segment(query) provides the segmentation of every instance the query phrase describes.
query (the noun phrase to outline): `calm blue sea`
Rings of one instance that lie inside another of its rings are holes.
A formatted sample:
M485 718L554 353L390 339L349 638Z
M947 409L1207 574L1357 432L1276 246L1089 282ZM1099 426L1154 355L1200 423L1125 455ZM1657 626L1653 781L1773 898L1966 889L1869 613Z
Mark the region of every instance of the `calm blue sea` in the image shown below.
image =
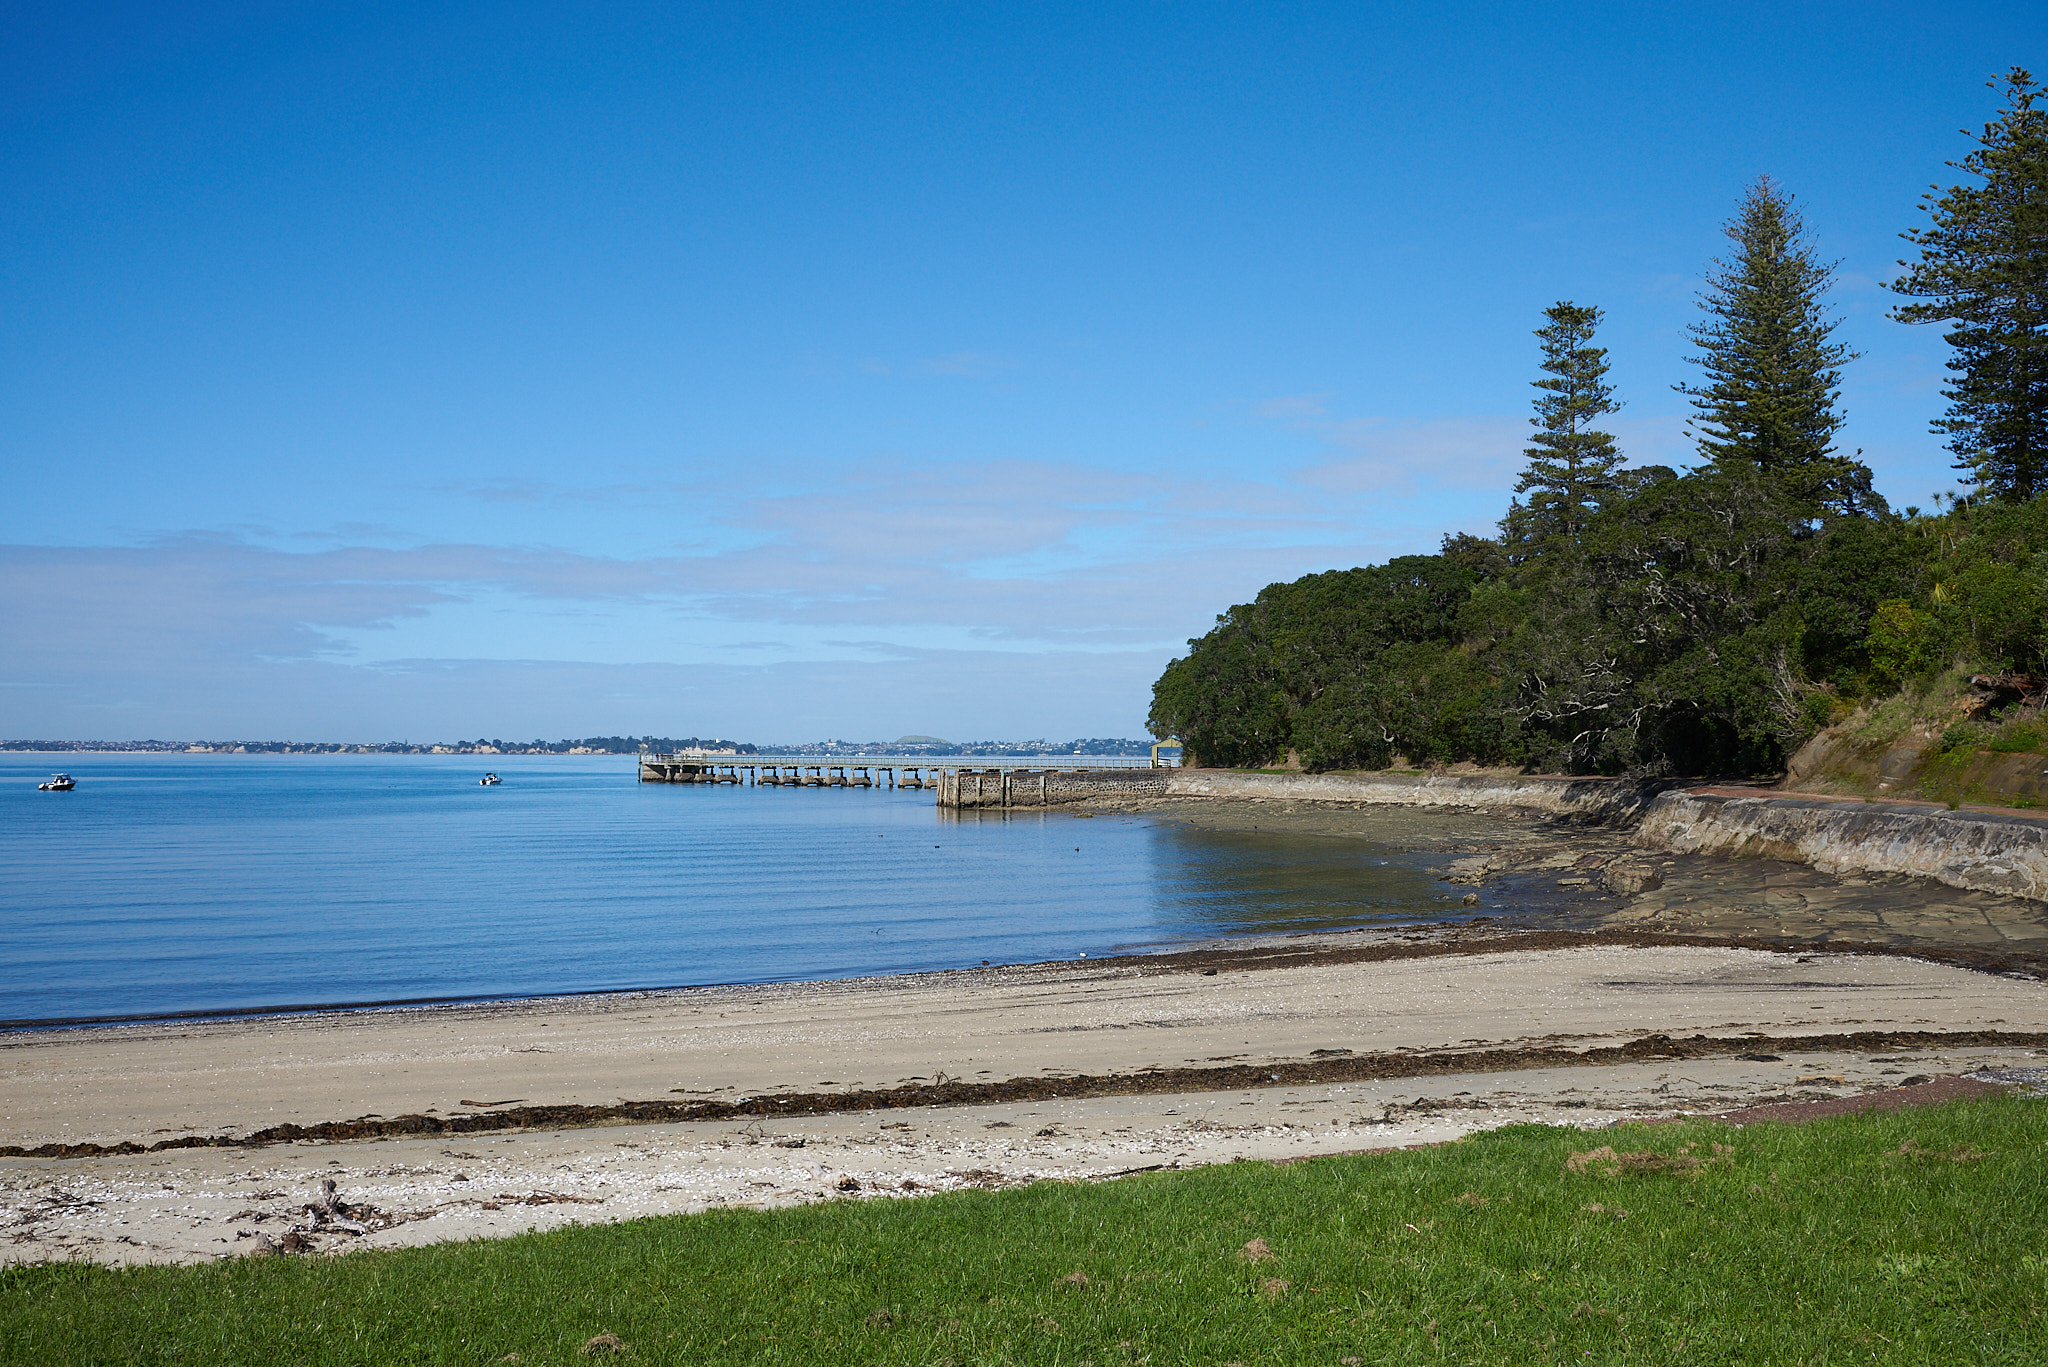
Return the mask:
M0 1022L47 1022L132 1015L501 997L719 983L811 979L1096 955L1226 935L1336 927L1455 914L1419 857L1329 840L1197 832L1152 820L1045 813L940 813L930 793L641 785L630 757L0 755ZM55 766L80 780L68 795L35 790ZM486 789L475 780L492 767L505 781Z

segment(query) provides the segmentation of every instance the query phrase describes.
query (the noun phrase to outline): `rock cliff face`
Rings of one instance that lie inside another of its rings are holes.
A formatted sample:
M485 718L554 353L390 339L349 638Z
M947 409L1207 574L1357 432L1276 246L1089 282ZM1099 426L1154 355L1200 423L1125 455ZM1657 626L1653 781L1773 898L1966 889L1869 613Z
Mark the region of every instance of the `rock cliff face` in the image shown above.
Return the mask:
M1929 878L1959 888L2048 901L2048 823L1994 813L1940 810L1883 803L1839 803L1764 796L1735 796L1694 791L1671 791L1658 797L1643 815L1634 837L1641 846L1660 851L1778 859L1809 864L1827 873L1895 873Z

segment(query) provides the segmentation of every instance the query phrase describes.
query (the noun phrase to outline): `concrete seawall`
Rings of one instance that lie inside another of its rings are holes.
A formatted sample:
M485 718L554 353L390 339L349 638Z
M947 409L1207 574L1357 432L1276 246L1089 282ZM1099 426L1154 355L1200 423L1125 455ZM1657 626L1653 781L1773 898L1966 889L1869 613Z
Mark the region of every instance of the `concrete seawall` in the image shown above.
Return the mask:
M1888 873L1930 878L1956 888L2048 901L2048 822L1996 813L1956 811L1882 803L1852 803L1683 790L1662 795L1644 814L1634 836L1639 846L1658 851L1776 859L1805 863L1829 873Z
M1658 796L1679 785L1673 781L1639 781L1605 778L1474 775L1263 774L1254 772L1204 769L1171 770L1166 790L1170 795L1228 798L1267 798L1349 802L1385 805L1509 808L1535 811L1591 824L1628 824L1642 814Z
M1961 889L2048 901L2048 821L1997 812L1955 811L1901 804L1837 801L1720 790L1676 780L1645 781L1537 776L1280 774L1193 769L1172 771L1166 790L1175 796L1272 799L1534 811L1580 823L1632 829L1635 844L1650 851L1784 860L1807 864L1828 873L1899 874L1927 878Z

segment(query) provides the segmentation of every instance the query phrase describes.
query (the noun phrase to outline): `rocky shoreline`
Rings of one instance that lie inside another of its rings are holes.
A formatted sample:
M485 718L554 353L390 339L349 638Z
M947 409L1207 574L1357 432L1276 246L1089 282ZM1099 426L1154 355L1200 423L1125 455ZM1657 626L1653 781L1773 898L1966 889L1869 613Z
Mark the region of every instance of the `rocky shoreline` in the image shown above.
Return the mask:
M2048 903L2048 821L2022 812L1994 809L1953 809L1929 803L1857 800L1681 781L1481 774L1298 774L1190 769L1173 772L1167 790L1173 798L1425 808L1531 813L1623 832L1636 848L1653 855L1706 855L1804 864L1832 875L1907 875L1970 891ZM1616 889L1625 893L1644 890L1635 882Z
M1757 846L1701 852L1666 852L1644 848L1637 825L1591 822L1526 807L1391 805L1331 798L1186 796L1097 805L1096 813L1142 813L1150 819L1201 830L1269 833L1363 841L1424 854L1449 893L1438 920L1532 932L1642 932L1739 944L1848 947L1919 955L1989 971L2048 977L2048 904L2032 898L1948 883L1914 872L1872 871L1774 856L1794 850Z

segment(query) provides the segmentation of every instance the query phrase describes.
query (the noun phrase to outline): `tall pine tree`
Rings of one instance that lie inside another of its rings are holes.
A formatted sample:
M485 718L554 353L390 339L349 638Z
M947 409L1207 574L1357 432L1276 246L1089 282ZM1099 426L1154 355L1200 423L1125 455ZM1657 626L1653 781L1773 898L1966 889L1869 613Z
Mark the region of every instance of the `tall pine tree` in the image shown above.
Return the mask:
M1597 420L1620 409L1606 380L1608 351L1591 343L1603 315L1600 309L1561 301L1545 311L1546 326L1534 332L1542 348L1544 378L1531 382L1539 390L1531 423L1538 429L1525 453L1530 459L1516 486L1516 495L1528 494L1526 504L1516 499L1502 525L1504 538L1520 556L1535 554L1554 540L1577 541L1593 514L1617 486L1616 471L1623 460L1610 433L1596 429Z
M1980 183L1954 187L1937 199L1931 191L1922 201L1933 222L1902 235L1922 252L1891 288L1923 302L1903 305L1892 316L1908 323L1948 322L1953 382L1944 392L1952 405L1933 430L1945 435L1968 482L1997 497L2025 501L2048 489L2048 109L2039 108L2040 91L2026 70L2014 67L2004 79L2008 104L1977 138L1978 146L1952 167L1978 178Z
M1868 471L1857 461L1837 455L1832 440L1844 422L1836 408L1841 366L1855 355L1830 337L1836 324L1822 304L1834 267L1817 259L1791 197L1765 177L1751 186L1725 232L1734 248L1729 256L1713 262L1700 305L1709 318L1691 328L1698 354L1688 358L1704 370L1704 383L1675 387L1690 397L1697 412L1691 423L1702 455L1729 474L1759 473L1806 514L1857 511L1870 497Z

